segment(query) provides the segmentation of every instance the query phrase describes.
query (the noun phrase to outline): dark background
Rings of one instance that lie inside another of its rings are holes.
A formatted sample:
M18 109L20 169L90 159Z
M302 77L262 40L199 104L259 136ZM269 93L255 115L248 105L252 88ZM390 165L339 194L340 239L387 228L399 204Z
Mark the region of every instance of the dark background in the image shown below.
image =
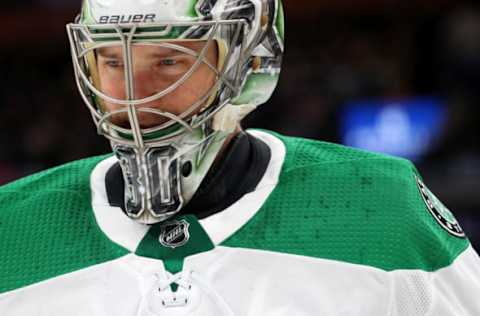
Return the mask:
M420 0L414 1L335 0L329 1L286 0L286 51L280 85L271 101L249 116L243 125L267 128L287 134L340 142L339 123L342 108L348 101L369 98L403 98L412 96L436 96L446 101L448 108L447 128L439 135L427 155L416 163L427 184L455 214L478 250L480 246L480 114L478 110L480 73L480 8L475 1ZM0 75L0 185L34 172L69 161L110 151L107 141L97 136L90 115L80 98L75 86L64 24L73 20L80 5L80 0L26 0L0 4L1 38Z

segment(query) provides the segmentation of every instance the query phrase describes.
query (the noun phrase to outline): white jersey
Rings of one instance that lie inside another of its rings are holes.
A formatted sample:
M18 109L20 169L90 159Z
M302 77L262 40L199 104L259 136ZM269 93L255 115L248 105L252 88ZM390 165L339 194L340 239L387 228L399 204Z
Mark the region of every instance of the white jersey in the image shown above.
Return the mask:
M269 146L272 154L267 170L255 189L224 210L201 220L192 215L181 216L162 224L147 226L131 221L120 209L109 204L105 186L105 175L117 158L96 158L60 167L4 187L0 191L0 221L2 266L0 270L0 315L11 316L164 316L210 316L214 315L243 316L316 316L320 315L397 316L475 316L480 315L480 260L452 215L423 184L409 162L324 143L282 137L259 131L251 133Z

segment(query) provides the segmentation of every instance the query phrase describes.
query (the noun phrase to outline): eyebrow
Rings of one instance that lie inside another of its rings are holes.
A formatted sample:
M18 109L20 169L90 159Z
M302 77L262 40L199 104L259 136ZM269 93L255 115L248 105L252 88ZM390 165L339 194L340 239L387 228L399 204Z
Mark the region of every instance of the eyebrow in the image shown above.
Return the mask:
M119 58L123 57L123 54L117 51L111 51L107 48L102 48L98 49L98 55L103 56L101 57L112 58Z
M175 49L164 47L157 47L160 49L156 49L149 52L145 55L148 59L154 57L159 58L172 56L187 55L191 55L184 52ZM123 58L123 52L117 50L111 51L108 47L104 48L100 48L98 51L98 55L99 55L106 58Z

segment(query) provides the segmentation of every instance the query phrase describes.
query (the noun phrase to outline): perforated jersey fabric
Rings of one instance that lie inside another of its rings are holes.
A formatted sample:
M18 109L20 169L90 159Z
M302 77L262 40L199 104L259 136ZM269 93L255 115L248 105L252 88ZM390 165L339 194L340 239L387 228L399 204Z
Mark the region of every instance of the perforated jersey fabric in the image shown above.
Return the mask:
M44 280L56 276L78 270L86 267L118 258L128 252L107 239L99 230L91 210L90 173L97 163L106 157L102 156L78 161L45 171L1 187L0 196L0 293Z
M451 235L437 223L427 210L415 182L416 170L408 161L322 142L276 135L285 145L287 153L278 184L262 207L250 221L221 245L227 247L257 249L358 264L390 271L400 269L418 269L426 271L435 271L452 263L469 245L468 240ZM0 293L9 291L127 255L129 251L109 240L100 230L92 213L90 183L90 175L95 166L106 157L102 156L74 162L20 180L0 188Z
M224 246L251 248L282 252L313 257L330 259L375 267L388 271L399 269L420 269L426 271L434 271L448 265L470 245L467 239L453 236L440 226L428 211L414 179L418 174L414 166L407 160L358 150L335 144L298 138L286 137L276 134L286 145L286 157L277 187L254 218L234 235L224 242Z
M395 282L394 290L395 304L392 304L392 314L397 315L427 315L433 303L434 290L431 282L427 274L421 274L414 272L405 272L405 273L394 278Z

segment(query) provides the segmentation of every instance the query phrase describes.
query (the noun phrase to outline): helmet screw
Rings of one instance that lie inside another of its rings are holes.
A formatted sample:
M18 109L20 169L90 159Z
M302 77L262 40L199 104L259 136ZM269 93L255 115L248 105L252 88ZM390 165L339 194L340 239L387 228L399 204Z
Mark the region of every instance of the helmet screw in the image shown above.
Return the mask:
M192 170L192 165L191 161L186 161L182 166L181 172L183 177L187 177L191 174Z

